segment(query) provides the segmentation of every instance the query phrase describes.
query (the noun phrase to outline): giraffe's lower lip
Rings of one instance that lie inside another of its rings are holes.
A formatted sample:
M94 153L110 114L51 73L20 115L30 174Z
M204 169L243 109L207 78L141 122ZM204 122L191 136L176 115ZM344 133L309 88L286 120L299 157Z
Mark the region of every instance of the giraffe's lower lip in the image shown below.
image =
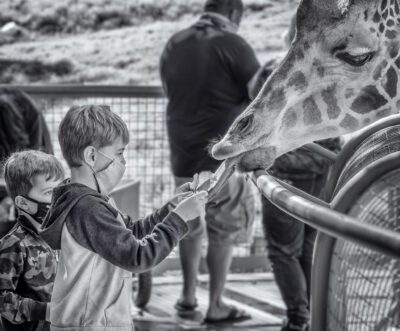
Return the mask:
M273 147L260 147L253 150L246 152L242 153L238 158L236 165L237 169L241 172L248 172L253 171L259 169L266 169L270 168L275 160L276 156L276 149Z

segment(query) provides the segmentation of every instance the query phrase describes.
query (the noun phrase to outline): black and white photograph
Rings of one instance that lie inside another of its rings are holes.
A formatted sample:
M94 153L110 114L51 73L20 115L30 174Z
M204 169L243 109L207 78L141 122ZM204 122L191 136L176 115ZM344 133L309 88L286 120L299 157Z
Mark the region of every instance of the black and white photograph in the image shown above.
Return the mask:
M0 0L0 331L400 331L400 0Z

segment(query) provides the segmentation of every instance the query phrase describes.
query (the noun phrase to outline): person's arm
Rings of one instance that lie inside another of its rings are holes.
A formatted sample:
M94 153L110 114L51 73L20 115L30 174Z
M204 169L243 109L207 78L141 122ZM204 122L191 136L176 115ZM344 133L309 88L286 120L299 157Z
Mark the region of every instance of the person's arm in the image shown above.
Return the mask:
M155 225L152 232L141 239L135 237L130 229L117 219L118 212L108 204L99 198L89 196L81 199L71 211L66 222L67 229L78 243L84 247L98 254L111 263L127 270L134 272L141 272L150 269L163 260L169 254L179 241L188 232L188 225L175 213L170 211L163 221Z
M34 321L45 320L47 303L37 301L30 298L23 297L15 293L19 279L24 269L24 263L26 256L26 252L24 246L21 245L19 241L11 236L6 243L13 240L15 241L12 245L3 245L3 246L0 252L0 315L4 318L15 324L19 324L28 321Z
M254 51L250 45L241 37L237 35L232 35L232 42L229 48L226 53L227 59L229 63L229 67L236 82L242 91L244 96L245 95L250 99L249 87L251 86L251 81L253 77L260 68L260 64L256 56Z
M168 203L162 207L151 214L141 219L135 221L129 217L127 224L127 228L131 230L133 234L137 239L141 239L147 235L151 234L157 224L162 222L167 215L170 211L170 204Z

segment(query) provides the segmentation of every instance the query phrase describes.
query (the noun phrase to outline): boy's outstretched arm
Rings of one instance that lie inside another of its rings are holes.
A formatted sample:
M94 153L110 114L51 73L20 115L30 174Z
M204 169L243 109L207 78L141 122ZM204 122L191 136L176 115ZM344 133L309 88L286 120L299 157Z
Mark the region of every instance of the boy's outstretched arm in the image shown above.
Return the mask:
M146 235L150 235L154 229L157 224L162 222L169 213L170 212L169 203L160 208L151 214L143 218L138 220L134 220L128 216L127 228L129 228L137 239L143 239Z
M10 236L7 241L3 242L0 248L0 315L4 318L15 324L19 324L28 321L34 321L45 320L46 316L46 303L23 297L15 293L19 279L24 270L24 263L26 256L25 246L21 245L17 238Z
M118 212L110 205L98 197L90 196L86 196L79 201L71 211L66 221L66 227L74 239L82 246L98 254L111 263L125 269L135 272L139 272L147 270L153 267L167 257L172 250L183 236L187 233L188 227L185 221L180 218L176 213L170 212L164 217L162 222L157 223L153 228L152 232L140 239L136 237L132 234L132 230L127 228L122 220L117 220Z

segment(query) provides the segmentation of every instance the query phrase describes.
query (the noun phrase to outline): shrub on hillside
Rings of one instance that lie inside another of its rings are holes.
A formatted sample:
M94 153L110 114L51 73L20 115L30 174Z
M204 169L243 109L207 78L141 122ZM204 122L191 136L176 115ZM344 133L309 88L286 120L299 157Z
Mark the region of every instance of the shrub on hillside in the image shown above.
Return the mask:
M205 0L87 0L67 0L63 1L45 0L1 0L0 5L0 25L13 21L28 29L48 34L61 32L68 33L76 33L84 31L93 31L135 25L143 22L167 19L176 20L187 14L198 14L202 10ZM261 0L244 0L246 11L261 11L266 9L271 5L269 1Z

